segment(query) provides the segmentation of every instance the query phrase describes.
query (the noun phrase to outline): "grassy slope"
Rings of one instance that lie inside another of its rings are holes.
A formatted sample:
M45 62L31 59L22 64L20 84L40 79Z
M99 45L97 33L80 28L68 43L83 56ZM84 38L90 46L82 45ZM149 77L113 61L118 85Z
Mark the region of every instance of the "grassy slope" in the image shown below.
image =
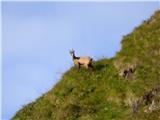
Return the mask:
M16 114L12 119L15 120L74 120L107 120L111 119L118 120L127 120L131 119L138 120L156 120L160 119L160 110L155 112L149 113L143 113L143 106L137 114L133 114L130 106L132 101L141 96L148 90L154 86L160 83L160 43L160 11L157 11L149 20L143 23L132 32L132 33L125 36L122 41L122 47L121 51L117 53L116 57L109 59L103 59L98 61L94 63L94 71L88 71L82 68L79 72L73 67L69 70L63 75L61 80L47 93L43 95L34 102L27 105ZM118 72L122 69L129 65L133 65L134 64L138 65L137 66L136 70L131 80L126 80L119 76Z

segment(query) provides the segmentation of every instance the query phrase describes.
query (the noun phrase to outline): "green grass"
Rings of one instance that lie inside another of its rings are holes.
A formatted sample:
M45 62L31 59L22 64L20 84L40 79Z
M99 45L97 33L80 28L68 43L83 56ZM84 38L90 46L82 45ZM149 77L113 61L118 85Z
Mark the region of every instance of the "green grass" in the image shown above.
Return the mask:
M141 110L138 113L133 114L131 107L132 101L133 101L143 95L146 91L150 89L154 86L160 83L160 45L160 11L157 11L148 21L143 23L138 27L131 33L123 37L121 50L116 54L116 56L110 59L102 59L93 63L94 69L91 71L82 68L79 72L74 66L64 74L61 79L50 91L43 95L34 102L29 104L25 106L19 111L16 114L12 119L15 120L133 120L156 120L160 119L160 110L152 113L146 113ZM118 71L132 64L136 64L137 66L132 78L127 80L120 76ZM142 106L142 110L145 106Z

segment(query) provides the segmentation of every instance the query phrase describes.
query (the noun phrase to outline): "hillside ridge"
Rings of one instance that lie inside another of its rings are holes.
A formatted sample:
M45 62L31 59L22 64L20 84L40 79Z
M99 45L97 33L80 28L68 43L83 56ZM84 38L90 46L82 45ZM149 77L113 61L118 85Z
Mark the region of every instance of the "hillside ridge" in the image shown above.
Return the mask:
M49 91L33 102L25 106L20 110L16 114L11 120L133 120L160 120L160 63L160 10L157 10L148 20L144 21L141 25L137 27L129 34L124 36L121 42L122 46L121 50L112 58L108 59L107 58L96 61L93 64L94 67L92 71L89 71L83 68L78 71L75 67L70 68L62 77L60 81Z

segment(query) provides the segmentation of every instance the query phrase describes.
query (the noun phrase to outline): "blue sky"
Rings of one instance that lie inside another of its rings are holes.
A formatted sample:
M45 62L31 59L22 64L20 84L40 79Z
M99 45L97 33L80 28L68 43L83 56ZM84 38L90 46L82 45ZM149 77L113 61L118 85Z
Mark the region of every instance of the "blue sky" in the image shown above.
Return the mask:
M144 20L148 18L160 7L158 2L3 2L2 5L2 77L2 116L5 120L10 118L24 105L34 100L47 91L52 88L54 84L58 81L63 73L73 65L71 58L69 54L69 49L75 49L77 55L87 55L91 56L96 60L105 57L112 57L120 48L120 43L122 36L129 33Z

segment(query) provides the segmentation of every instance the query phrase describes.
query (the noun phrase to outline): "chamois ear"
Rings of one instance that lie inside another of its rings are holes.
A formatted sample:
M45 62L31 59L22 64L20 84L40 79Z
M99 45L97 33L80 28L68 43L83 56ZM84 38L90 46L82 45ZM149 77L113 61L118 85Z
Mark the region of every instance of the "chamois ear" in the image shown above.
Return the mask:
M71 51L73 54L75 52L73 48Z
M73 54L74 52L73 48L72 50L69 50L70 54Z

